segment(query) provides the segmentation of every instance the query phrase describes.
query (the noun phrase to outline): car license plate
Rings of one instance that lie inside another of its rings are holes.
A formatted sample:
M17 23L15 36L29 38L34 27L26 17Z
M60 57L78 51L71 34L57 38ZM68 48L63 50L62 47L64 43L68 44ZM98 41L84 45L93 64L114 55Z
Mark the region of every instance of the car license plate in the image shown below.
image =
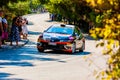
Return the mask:
M54 45L55 47L56 43L50 42L49 42L49 45Z

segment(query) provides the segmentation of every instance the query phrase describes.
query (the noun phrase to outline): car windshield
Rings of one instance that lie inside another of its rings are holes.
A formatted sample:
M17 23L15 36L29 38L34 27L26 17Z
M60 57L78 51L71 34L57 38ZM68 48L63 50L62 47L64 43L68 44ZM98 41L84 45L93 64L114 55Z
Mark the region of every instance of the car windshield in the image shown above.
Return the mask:
M54 33L67 34L72 34L73 32L73 28L69 27L63 27L57 26L53 26L51 27L45 32Z

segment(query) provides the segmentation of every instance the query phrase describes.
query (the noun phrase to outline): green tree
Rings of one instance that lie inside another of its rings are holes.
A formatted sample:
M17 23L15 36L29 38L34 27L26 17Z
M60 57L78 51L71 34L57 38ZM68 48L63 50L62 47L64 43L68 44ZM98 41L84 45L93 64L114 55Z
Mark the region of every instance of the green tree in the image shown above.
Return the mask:
M28 14L30 11L29 2L28 1L24 2L18 1L20 2L15 3L9 2L8 6L9 8L8 9L10 12L11 13L15 15L21 15Z
M41 4L39 0L30 0L30 6L31 10L38 10Z
M16 3L20 1L30 1L28 0L3 0L5 1L0 0L0 8L4 7L2 6L7 7L8 3L11 2Z
M82 20L87 23L90 21L89 18L86 17L90 17L90 14L88 14L95 11L92 11L91 7L88 6L85 0L73 0L75 1L71 0L47 0L49 1L46 0L46 2L44 4L48 11L51 13L62 15L62 17L66 18L69 22L69 24L75 24L79 26L80 22L80 20ZM85 25L81 27L84 28L88 29L88 25L84 24Z

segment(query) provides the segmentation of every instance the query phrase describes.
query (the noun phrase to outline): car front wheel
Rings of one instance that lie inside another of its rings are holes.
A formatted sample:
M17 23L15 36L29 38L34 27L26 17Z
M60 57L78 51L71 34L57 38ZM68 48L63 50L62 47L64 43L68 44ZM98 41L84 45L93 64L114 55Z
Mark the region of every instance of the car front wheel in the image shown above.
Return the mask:
M44 49L41 49L37 48L39 52L44 52Z

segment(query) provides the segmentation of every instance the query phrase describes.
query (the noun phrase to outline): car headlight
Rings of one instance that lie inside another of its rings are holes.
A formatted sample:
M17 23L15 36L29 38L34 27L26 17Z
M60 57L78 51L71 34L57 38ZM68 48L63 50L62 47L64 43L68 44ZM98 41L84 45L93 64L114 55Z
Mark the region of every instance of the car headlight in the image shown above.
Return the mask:
M63 46L65 47L63 48L67 49L71 49L72 45L72 44L69 43Z

